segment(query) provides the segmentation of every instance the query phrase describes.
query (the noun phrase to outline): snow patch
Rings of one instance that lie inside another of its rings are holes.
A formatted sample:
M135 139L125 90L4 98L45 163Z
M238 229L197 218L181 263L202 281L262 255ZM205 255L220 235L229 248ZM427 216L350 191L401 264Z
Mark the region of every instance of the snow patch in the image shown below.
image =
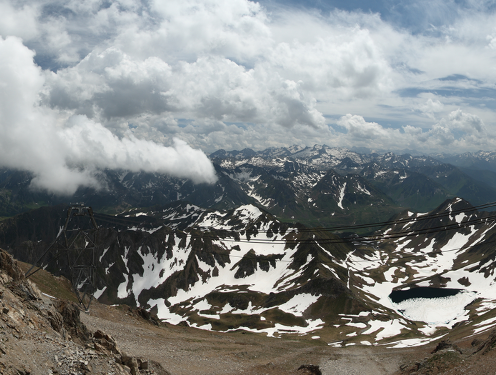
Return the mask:
M416 321L422 321L435 326L450 326L456 321L464 320L468 318L468 312L463 308L476 298L476 293L464 291L453 296L434 298L417 298L409 299L393 305L397 311L401 312L406 318Z
M344 198L345 192L345 190L347 183L345 182L340 191L339 198L338 207L342 209L344 209L343 205L342 204Z
M320 296L318 295L314 295L306 293L296 295L284 304L278 306L279 309L287 313L292 314L296 316L302 316L304 311L311 305L317 301Z
M106 290L107 286L106 286L101 289L97 290L93 295L95 299L101 298L100 297L104 292Z

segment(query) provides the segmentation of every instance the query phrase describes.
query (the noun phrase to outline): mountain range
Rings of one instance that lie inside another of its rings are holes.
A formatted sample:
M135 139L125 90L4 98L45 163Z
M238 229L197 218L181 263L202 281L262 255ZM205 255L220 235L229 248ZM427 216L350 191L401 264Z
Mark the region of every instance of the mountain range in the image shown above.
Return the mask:
M460 197L476 205L496 200L496 155L489 153L466 154L449 157L445 155L425 156L397 155L393 153L377 154L361 154L344 149L317 145L311 147L270 148L262 151L247 149L240 151L230 151L218 150L210 155L218 176L218 182L212 185L203 184L195 185L189 180L173 178L166 175L118 170L104 170L97 172L101 189L81 188L72 196L59 196L32 189L30 184L33 177L30 173L4 169L0 173L0 217L8 217L40 206L83 202L100 212L116 214L131 208L159 206L177 201L185 201L204 208L231 209L247 204L252 204L273 214L284 221L324 227L340 224L362 223L386 220L406 208L419 212L425 212L433 209L447 199ZM456 162L458 166L446 162Z
M166 322L219 331L243 330L276 336L289 333L315 335L337 346L382 344L397 346L419 345L442 337L448 328L467 335L488 330L496 319L496 297L493 286L496 253L492 245L496 238L495 215L475 208L461 198L453 198L429 213L419 214L407 210L365 235L350 234L352 227L343 227L336 231L283 222L252 204L229 210L207 209L181 202L152 209L135 209L116 216L96 213L95 218L101 226L97 234L95 299L108 304L122 303L145 308ZM33 263L58 234L66 215L66 207L58 206L40 208L3 221L0 227L0 245L21 260ZM69 277L69 271L63 260L48 257L40 266L52 272ZM91 227L81 217L73 223L78 228ZM427 298L432 292L440 293L434 301ZM417 295L409 295L413 289Z
M39 258L61 234L67 217L67 200L77 200L93 206L99 228L93 231L95 247L94 283L89 292L102 303L141 306L165 322L224 332L242 330L277 336L290 333L316 336L336 346L383 344L393 346L419 345L442 337L448 329L466 336L490 329L496 320L496 295L493 290L496 255L493 244L496 240L496 217L493 212L496 191L488 177L495 173L487 169L477 180L460 168L429 156L362 154L325 146L294 147L263 150L218 151L210 155L219 179L215 185L200 185L167 176L123 171L100 171L101 190L81 189L72 197L58 197L29 189L30 174L4 169L1 179L4 220L0 221L0 246L22 261L40 266L49 271L70 278L73 272L67 255L51 251L45 258ZM72 230L92 230L92 224L84 217L74 217ZM82 237L73 241L83 248L89 243Z

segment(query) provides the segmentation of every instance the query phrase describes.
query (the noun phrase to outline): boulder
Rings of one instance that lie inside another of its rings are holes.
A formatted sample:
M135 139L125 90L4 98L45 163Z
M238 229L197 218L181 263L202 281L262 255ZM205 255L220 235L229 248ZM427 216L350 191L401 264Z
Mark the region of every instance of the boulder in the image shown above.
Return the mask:
M93 335L93 339L96 350L102 352L107 352L115 354L121 354L117 346L116 342L112 336L98 329Z

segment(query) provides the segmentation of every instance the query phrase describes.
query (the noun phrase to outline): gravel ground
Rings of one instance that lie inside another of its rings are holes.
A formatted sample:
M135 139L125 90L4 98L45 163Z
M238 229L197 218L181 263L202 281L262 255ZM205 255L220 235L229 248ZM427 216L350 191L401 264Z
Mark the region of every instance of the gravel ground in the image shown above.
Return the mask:
M309 339L271 338L260 335L239 332L226 334L204 331L188 327L170 326L158 327L118 308L95 304L90 312L81 314L81 320L92 330L100 329L113 336L121 350L134 356L145 357L158 362L173 375L200 374L302 374L296 370L303 364L318 364L323 374L363 375L392 374L398 371L401 364L419 355L418 349L393 350L382 347L365 347L331 348L324 343Z
M188 327L168 325L158 327L149 322L135 316L125 309L96 304L90 313L80 315L82 320L91 330L101 329L114 336L120 348L134 356L146 357L158 362L173 375L200 374L229 374L262 375L305 374L296 370L303 364L318 365L323 375L337 375L440 374L453 375L470 374L479 375L496 374L496 349L481 355L471 343L474 337L457 340L461 351L454 361L437 360L433 362L435 343L426 346L411 348L389 349L383 346L353 346L345 348L330 347L324 342L301 337L268 338L262 335L238 332L225 334L200 330ZM489 332L478 336L481 341L488 340ZM403 364L404 371L399 370Z

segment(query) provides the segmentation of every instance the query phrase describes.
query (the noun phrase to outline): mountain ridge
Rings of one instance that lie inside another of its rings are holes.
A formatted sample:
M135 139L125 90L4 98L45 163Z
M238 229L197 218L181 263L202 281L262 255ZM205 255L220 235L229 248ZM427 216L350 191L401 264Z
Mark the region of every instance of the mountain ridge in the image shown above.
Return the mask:
M496 200L496 176L489 171L485 173L466 173L458 168L427 156L397 155L390 152L382 154L361 154L341 148L333 148L323 145L309 147L296 146L281 148L271 148L261 151L247 149L240 151L219 150L211 155L218 178L217 183L195 185L191 181L158 174L140 172L134 173L122 170L100 170L96 177L100 181L101 189L81 188L72 197L63 197L32 189L29 184L33 176L28 173L3 169L0 174L0 216L7 217L36 207L74 202L84 202L100 212L116 214L130 208L161 206L179 200L210 209L231 209L247 204L253 204L268 211L289 222L301 221L311 226L329 226L339 222L350 223L366 223L372 217L385 220L406 208L419 212L432 210L446 199L459 196L475 204ZM345 178L348 182L342 198L340 193L344 185ZM324 178L329 173L334 174L336 178Z

